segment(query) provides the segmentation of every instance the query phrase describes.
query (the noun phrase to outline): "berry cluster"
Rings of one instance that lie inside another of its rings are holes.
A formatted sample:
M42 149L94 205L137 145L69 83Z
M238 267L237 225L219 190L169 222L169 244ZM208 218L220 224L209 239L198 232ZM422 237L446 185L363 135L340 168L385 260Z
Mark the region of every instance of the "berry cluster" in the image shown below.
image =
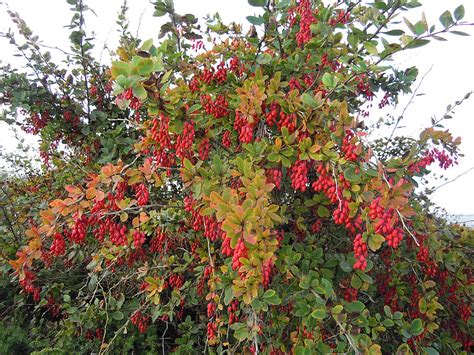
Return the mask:
M214 78L217 82L218 84L222 84L226 82L227 80L227 69L225 68L225 64L226 63L222 62L218 64L216 74L215 72Z
M166 233L160 228L157 228L155 237L151 239L150 246L150 251L153 253L160 253L166 250L166 246L168 238Z
M364 74L357 76L355 79L357 83L357 93L362 95L369 101L373 100L374 95L373 91L371 89L370 85L367 81L366 76Z
M109 227L109 233L110 239L115 245L119 246L123 245L125 247L128 243L126 234L127 230L126 226L119 223L110 222Z
M142 183L134 186L135 192L135 196L137 200L137 202L139 206L146 206L149 200L149 193L148 189L146 185Z
M240 258L247 258L247 249L244 242L242 238L239 238L232 258L232 269L234 270L238 270L242 265Z
M281 189L282 179L283 175L281 169L277 168L274 168L266 170L266 179L267 183L270 183L274 184L277 189Z
M218 327L217 322L208 322L207 327L207 336L209 340L211 340L215 339L217 335Z
M48 123L50 119L49 113L46 111L40 114L36 113L31 114L29 121L32 122L22 127L25 132L30 134L34 134L35 135L41 132L41 131Z
M169 133L169 121L170 121L168 117L161 114L159 118L155 117L152 121L152 127L150 131L152 139L158 143L162 149L166 148L170 148L172 147L171 143L171 139Z
M283 127L287 128L290 134L294 132L296 129L297 120L297 116L296 113L286 114L285 112L281 111L280 112L280 118L277 123L277 126L280 131Z
M140 249L145 242L145 232L135 231L133 237L133 242L135 249Z
M262 273L262 284L265 289L268 288L271 282L272 275L272 271L274 266L272 259L264 261L264 262L261 269Z
M272 102L269 108L269 111L265 113L265 119L268 126L270 127L274 126L277 122L278 116L279 118L279 113L280 109L279 104L275 101L276 102Z
M348 130L347 130L343 140L341 149L344 154L344 156L346 160L355 162L358 158L357 149L358 151L358 146L353 142L354 140L354 135L352 131Z
M199 78L195 76L190 80L190 81L188 86L192 92L199 92L200 90L200 85Z
M41 292L40 288L34 285L34 280L35 282L36 278L35 274L25 267L23 270L24 273L20 279L19 283L21 288L23 289L25 293L33 295L33 299L36 303L40 301L40 292Z
M51 317L58 318L61 314L61 305L56 302L55 301L54 297L51 293L47 298L47 302L46 307L48 311L53 316Z
M89 223L87 216L83 215L79 218L76 218L70 234L69 233L69 237L74 243L79 244L83 243L86 237L88 225Z
M207 238L211 241L215 241L222 238L223 233L221 229L221 224L217 222L217 220L213 217L204 216L204 231L203 236Z
M59 256L64 255L65 253L66 244L63 237L60 233L55 233L53 242L50 248L50 252L52 255Z
M290 169L290 173L291 185L293 189L302 191L302 192L306 191L308 182L308 165L307 161L301 160L297 160Z
M296 35L296 40L297 44L301 47L306 43L311 40L312 36L311 30L310 28L313 23L316 23L316 19L313 13L311 1L309 0L300 0L298 4L295 9L296 13L300 15L299 27L299 31Z
M148 327L148 323L150 319L150 316L146 316L142 314L139 310L136 310L132 315L130 319L131 323L135 325L139 330L142 333L146 332L146 331Z
M237 313L239 309L239 303L237 300L233 300L227 308L227 309L229 316L229 323L230 325L234 323L238 322L238 318Z
M338 24L346 24L350 19L350 13L343 10L338 10L337 17L329 19L329 25L334 26L335 26Z
M335 223L341 225L345 225L350 224L351 220L349 216L350 212L349 201L345 199L342 199L341 201L333 212L333 219Z
M194 140L195 134L194 121L185 121L183 129L182 134L177 136L176 143L176 156L183 160L185 158L190 156L190 151L192 147Z
M385 210L380 204L381 197L379 197L373 200L369 208L369 216L372 220L376 221L374 228L376 233L384 236L386 240L388 245L394 248L398 246L403 238L403 233L402 229L396 226L398 221L398 217L395 210L391 208Z
M356 269L365 270L367 266L367 258L366 260L368 253L367 248L367 244L363 241L363 237L362 234L357 234L354 240L353 249L354 247L354 254L356 261L354 264L354 269Z
M432 164L435 160L433 155L432 152L428 152L425 156L418 161L415 162L409 165L407 169L411 174L418 174L422 171L421 170Z
M198 148L199 152L199 158L203 161L207 160L209 156L210 148L210 142L209 138L206 137L201 140L201 141Z
M249 122L240 111L236 111L236 115L234 123L234 128L238 133L239 137L239 141L243 143L251 143L253 139L254 131L256 125L256 121L254 119L253 122Z
M232 143L231 140L231 132L227 130L225 131L224 132L222 138L222 146L228 149L230 148Z
M207 316L209 319L213 317L215 312L217 308L217 305L213 302L209 302L207 305Z
M322 164L318 164L316 167L316 172L320 174L317 179L312 183L312 188L317 192L323 192L330 201L334 204L338 203L338 200L341 198L340 193L336 187L336 183L327 168Z
M225 236L222 243L221 248L222 255L229 257L230 256L233 254L233 251L230 244L231 240L229 237Z
M224 95L219 94L214 102L210 95L202 95L200 101L201 99L201 104L205 110L207 114L214 116L214 118L218 119L227 116L229 111L228 108L228 103Z
M169 277L168 282L169 286L173 289L180 289L184 284L184 278L182 275L174 274L173 274Z

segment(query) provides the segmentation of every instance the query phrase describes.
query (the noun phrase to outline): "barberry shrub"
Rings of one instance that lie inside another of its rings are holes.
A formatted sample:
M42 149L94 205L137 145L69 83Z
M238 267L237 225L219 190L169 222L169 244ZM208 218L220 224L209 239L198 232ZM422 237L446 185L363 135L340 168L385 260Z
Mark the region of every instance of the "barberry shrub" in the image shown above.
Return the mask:
M85 175L67 177L65 190L54 193L46 207L29 218L25 241L10 264L12 279L18 281L21 292L59 331L49 337L59 348L66 337L77 337L103 354L129 338L150 335L150 349L181 353L204 351L211 353L421 353L469 352L472 345L472 267L468 256L474 231L447 223L429 212L427 201L415 188L435 163L445 170L457 162L460 142L435 121L402 149L388 152L367 139L364 105L380 99L380 107L397 103L399 93L408 92L417 75L416 67L398 71L385 64L396 53L418 47L447 33L464 34L455 28L463 25L464 7L442 13L440 30L428 25L424 18L401 29L396 16L419 5L417 1L340 2L330 6L308 0L248 0L263 14L247 17L253 26L246 35L238 24L225 25L218 15L207 19L204 27L192 14L177 15L172 0L158 0L154 15L171 17L161 28L160 41L138 41L125 30L115 60L96 77L89 76L54 111L42 109L50 100L28 105L9 91L4 97L12 108L24 107L28 114L26 130L81 150L90 139L117 138L113 151L97 149L86 158ZM81 29L73 38L79 51L87 42ZM68 0L81 15L85 7L81 0ZM92 116L105 120L101 133L92 130L96 123ZM95 68L92 61L81 61L83 74ZM46 97L50 88L36 86L34 91ZM73 26L82 26L82 17L73 17ZM2 85L12 84L11 77L3 77ZM136 351L148 346L137 340ZM99 77L104 87L92 85ZM106 120L121 121L119 128Z

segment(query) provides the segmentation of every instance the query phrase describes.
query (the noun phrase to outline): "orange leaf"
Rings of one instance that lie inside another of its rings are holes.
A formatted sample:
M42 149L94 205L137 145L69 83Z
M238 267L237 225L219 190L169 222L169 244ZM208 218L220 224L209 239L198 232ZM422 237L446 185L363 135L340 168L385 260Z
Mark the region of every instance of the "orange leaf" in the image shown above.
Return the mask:
M139 226L140 222L139 223L139 218L137 217L135 217L132 222L133 227L136 228Z
M140 223L145 223L150 219L148 215L144 212L141 212L140 215Z
M81 189L79 187L72 185L69 185L65 186L66 191L67 191L72 195L77 195L81 194Z
M96 200L97 202L101 201L105 198L105 194L104 192L100 190L96 190Z
M98 191L94 188L88 188L86 192L86 198L89 199L93 199L96 195L96 191Z
M108 163L108 164L103 167L102 166L101 173L107 177L109 177L113 175L114 173L113 165L110 163Z
M150 175L152 172L150 161L147 159L146 159L143 165L140 169L145 175Z

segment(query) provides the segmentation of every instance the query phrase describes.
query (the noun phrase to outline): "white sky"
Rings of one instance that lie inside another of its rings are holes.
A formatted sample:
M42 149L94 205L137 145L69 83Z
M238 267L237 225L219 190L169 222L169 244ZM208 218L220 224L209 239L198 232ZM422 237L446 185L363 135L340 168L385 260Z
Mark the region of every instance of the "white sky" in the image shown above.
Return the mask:
M419 79L432 67L419 92L427 95L417 97L406 113L403 125L407 127L400 132L406 134L414 134L430 124L430 118L434 115L439 116L443 114L447 105L462 98L466 92L474 90L474 70L472 66L474 55L474 26L459 29L469 33L471 37L447 35L448 42L434 42L424 47L403 53L397 56L394 65L402 68L416 65L420 71ZM11 10L18 12L34 32L46 44L69 49L68 30L62 27L69 24L71 16L66 0L2 0L8 4ZM116 48L118 41L116 19L123 0L103 0L97 1L86 1L95 11L97 16L90 14L86 17L88 31L96 33L96 54L101 55L104 44L112 49ZM176 11L181 14L192 13L198 17L219 12L225 22L247 23L245 16L257 13L259 9L249 6L246 0L175 0ZM474 166L474 95L457 110L453 119L444 125L455 135L463 137L462 150L466 156L460 160L459 165L449 170L446 175L450 180ZM451 213L456 214L474 214L474 189L472 185L474 178L474 170L446 186L434 194L434 201ZM148 0L129 0L130 31L144 40L157 37L161 25L165 18L152 18L153 7ZM474 0L424 0L424 7L409 14L414 23L420 19L421 11L425 11L429 25L435 24L440 28L438 17L446 9L452 11L463 2L466 9L466 20L474 23ZM14 63L17 68L20 59L13 57L14 49L4 39L0 39L0 49L2 63ZM0 123L0 144L10 151L17 145L5 124ZM0 5L0 31L4 32L14 27L6 13L5 5ZM107 64L108 57L104 51L102 63ZM400 113L404 106L403 101L396 112ZM33 139L27 141L35 144Z

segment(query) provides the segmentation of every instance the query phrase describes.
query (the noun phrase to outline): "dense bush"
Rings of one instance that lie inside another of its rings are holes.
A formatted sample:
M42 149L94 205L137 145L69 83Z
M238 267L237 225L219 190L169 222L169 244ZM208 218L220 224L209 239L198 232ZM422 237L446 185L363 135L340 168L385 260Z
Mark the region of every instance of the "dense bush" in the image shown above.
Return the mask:
M101 67L91 56L92 45L84 30L84 12L89 9L79 0L67 0L72 7L70 69L57 66L17 13L10 13L26 43L19 43L13 33L5 34L27 60L30 71L20 72L5 66L0 79L6 121L40 137L43 168L39 171L22 157L16 157L17 172L9 172L2 182L3 278L1 348L5 352L133 352L286 353L468 353L472 344L472 229L450 225L430 213L429 197L417 192L418 181L436 164L446 170L458 160L460 142L441 126L443 117L421 132L418 139L388 138L375 144L367 139L364 104L378 102L380 108L398 102L398 94L409 92L417 76L417 68L395 69L386 63L396 53L421 46L450 32L460 35L464 7L440 15L441 29L428 25L425 19L402 26L395 20L404 12L420 5L417 1L339 2L332 6L308 0L248 0L251 5L262 8L263 15L247 17L252 26L246 35L239 24L225 25L217 15L206 20L205 26L190 14L176 14L172 0L156 1L154 15L171 19L161 27L160 42L138 40L129 33L124 4L118 20L122 35L116 58L110 68ZM30 342L21 341L27 332Z

